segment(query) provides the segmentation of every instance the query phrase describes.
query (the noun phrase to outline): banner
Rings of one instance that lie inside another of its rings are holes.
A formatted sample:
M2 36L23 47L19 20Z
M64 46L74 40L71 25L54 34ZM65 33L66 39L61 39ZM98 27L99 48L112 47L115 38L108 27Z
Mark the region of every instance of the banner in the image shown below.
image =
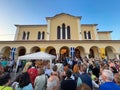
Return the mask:
M105 48L100 48L100 55L102 59L105 59Z
M45 52L45 48L41 48L41 51L44 52Z

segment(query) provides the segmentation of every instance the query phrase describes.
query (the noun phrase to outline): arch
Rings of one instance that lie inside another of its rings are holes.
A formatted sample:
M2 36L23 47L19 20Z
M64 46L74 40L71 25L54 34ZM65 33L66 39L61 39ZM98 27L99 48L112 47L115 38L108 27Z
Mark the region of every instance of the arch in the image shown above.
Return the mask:
M89 50L89 58L98 58L99 56L99 48L96 46L92 46Z
M106 46L105 49L105 54L108 60L109 59L114 59L115 58L114 54L115 50L112 46Z
M60 57L62 57L69 56L69 52L70 52L69 48L67 46L63 46L62 48L61 46L59 53L60 53Z
M8 57L10 57L10 53L11 49L9 46L5 46L7 47L2 48L1 53L2 53L2 57L10 58Z
M41 49L37 46L35 46L31 48L30 53L33 53L41 51L39 50Z
M26 54L26 48L23 46L21 46L17 48L18 56L21 56Z
M46 49L47 54L48 53L56 56L56 49L54 47L50 46L49 45Z
M85 51L84 47L80 46L77 46L75 49L75 56L80 57L84 57L85 55Z

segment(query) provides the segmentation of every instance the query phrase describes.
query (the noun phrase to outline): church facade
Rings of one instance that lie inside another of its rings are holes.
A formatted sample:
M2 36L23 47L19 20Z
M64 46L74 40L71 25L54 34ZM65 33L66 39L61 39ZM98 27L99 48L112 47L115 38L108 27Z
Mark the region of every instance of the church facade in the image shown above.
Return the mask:
M14 41L0 41L0 56L3 57L10 57L10 53L13 52L14 52L16 60L18 56L20 56L31 53L42 51L58 56L66 55L70 57L72 56L72 51L74 54L74 56L78 56L92 58L102 58L115 59L115 58L119 59L120 53L120 40L113 40L111 39L111 35L112 31L99 31L97 28L97 24L81 24L81 21L82 17L80 16L75 16L68 14L64 13L60 13L52 17L46 17L47 24L45 25L15 25L16 27L16 32Z

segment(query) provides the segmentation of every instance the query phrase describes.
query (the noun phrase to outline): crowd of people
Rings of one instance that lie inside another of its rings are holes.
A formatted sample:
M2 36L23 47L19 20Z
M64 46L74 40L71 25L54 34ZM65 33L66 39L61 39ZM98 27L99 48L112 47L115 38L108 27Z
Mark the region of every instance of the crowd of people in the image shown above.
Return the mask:
M116 59L115 60L111 60L101 59L103 60L93 58L89 58L89 59L86 57L83 58L79 57L70 58L65 56L66 57L61 57L57 60L54 60L54 61L51 67L49 61L33 60L25 62L20 62L19 68L22 70L21 73L16 76L15 80L11 80L11 78L10 73L13 72L15 64L16 63L12 60L9 60L1 59L0 64L0 90L120 90L120 61ZM17 72L20 72L18 68Z

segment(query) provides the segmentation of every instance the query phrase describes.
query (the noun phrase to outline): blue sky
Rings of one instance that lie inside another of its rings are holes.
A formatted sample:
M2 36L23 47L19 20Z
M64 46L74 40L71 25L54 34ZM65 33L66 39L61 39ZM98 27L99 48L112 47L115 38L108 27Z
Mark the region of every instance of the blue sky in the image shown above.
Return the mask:
M84 24L98 24L97 29L98 27L99 31L113 31L111 35L113 40L120 40L120 34L119 36L120 28L120 0L0 0L0 40L13 40L16 30L15 24L25 24L29 25L36 24L47 24L45 17L51 17L57 14L61 13L65 13L70 14L76 16L82 16L81 23Z

